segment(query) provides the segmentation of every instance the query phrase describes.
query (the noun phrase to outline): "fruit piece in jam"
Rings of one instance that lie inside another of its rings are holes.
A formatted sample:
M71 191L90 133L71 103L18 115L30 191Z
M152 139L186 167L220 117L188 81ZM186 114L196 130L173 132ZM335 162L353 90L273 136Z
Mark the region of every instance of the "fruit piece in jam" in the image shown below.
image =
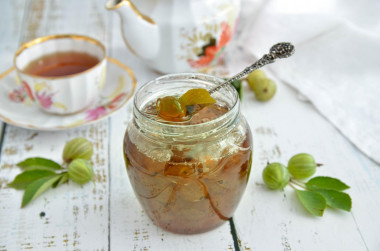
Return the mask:
M179 99L173 96L166 96L162 98L158 98L156 102L156 108L160 117L166 120L172 120L181 118L185 116L186 116L186 106L185 106L181 103Z
M156 108L159 116L164 119L170 121L179 121L183 118L190 113L195 113L193 112L198 110L193 108L192 106L216 103L215 99L212 98L207 90L199 88L197 89L191 89L178 98L174 96L166 96L162 98L158 98L156 102Z
M208 91L206 89L198 88L196 89L191 89L189 90L180 97L179 99L181 102L182 103L187 106L191 105L204 104L211 104L216 102L214 98L212 98Z

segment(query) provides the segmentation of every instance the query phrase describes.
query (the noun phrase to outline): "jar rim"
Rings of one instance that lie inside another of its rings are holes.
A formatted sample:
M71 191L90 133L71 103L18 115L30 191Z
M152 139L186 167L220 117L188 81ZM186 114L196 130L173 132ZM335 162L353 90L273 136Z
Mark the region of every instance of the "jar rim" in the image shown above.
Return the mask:
M203 123L197 124L181 124L181 122L171 122L167 123L163 121L159 121L155 120L150 116L141 110L144 106L139 107L138 103L139 99L139 95L144 91L153 85L159 83L165 83L166 81L179 80L188 80L190 84L192 80L201 80L207 82L211 88L225 81L224 79L211 75L202 73L174 73L172 74L168 74L149 81L139 88L136 93L133 101L134 105L134 114L135 118L142 119L149 122L153 125L172 129L175 128L188 129L190 128L194 130L202 128L213 128L215 124L219 124L220 123L227 118L235 119L239 112L239 97L237 92L235 88L231 85L222 88L228 88L232 93L233 102L226 113L214 119Z

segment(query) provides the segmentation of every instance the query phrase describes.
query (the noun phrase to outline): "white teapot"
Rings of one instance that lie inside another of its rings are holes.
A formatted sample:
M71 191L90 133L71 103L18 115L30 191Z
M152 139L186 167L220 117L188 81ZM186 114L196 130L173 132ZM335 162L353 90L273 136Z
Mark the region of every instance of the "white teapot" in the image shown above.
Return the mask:
M235 29L237 19L240 8L240 0L146 0L134 1L134 3L130 0L109 0L106 4L107 10L114 10L120 15L122 35L127 46L134 54L142 59L150 67L162 73L177 72L202 71L215 64L223 52L226 45L230 40Z

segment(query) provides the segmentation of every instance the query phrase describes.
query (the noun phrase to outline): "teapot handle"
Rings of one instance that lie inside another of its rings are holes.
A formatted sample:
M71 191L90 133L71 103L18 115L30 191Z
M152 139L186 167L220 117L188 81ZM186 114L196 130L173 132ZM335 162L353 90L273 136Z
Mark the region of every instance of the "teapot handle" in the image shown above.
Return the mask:
M139 57L146 59L151 59L156 57L159 52L160 44L160 35L158 26L153 19L142 14L133 4L130 0L108 0L105 7L109 10L115 10L119 14L121 21L121 30L123 39L125 43L132 53Z
M156 25L156 22L151 18L141 13L130 0L109 0L106 5L106 9L111 10L113 10L118 9L118 8L123 6L124 5L128 5L135 13L138 17L148 22L153 25Z

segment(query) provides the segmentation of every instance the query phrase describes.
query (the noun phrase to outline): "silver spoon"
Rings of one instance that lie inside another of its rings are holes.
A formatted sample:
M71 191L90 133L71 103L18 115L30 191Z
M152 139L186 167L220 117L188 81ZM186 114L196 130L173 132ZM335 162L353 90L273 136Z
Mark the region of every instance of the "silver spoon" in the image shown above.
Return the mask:
M265 55L250 66L246 67L244 70L217 86L208 91L211 94L228 84L230 84L234 81L239 79L253 71L262 67L265 65L272 63L278 58L285 58L289 57L294 54L295 48L294 50L294 46L290 43L286 42L282 42L276 44L271 47L270 52L269 54L265 54Z

